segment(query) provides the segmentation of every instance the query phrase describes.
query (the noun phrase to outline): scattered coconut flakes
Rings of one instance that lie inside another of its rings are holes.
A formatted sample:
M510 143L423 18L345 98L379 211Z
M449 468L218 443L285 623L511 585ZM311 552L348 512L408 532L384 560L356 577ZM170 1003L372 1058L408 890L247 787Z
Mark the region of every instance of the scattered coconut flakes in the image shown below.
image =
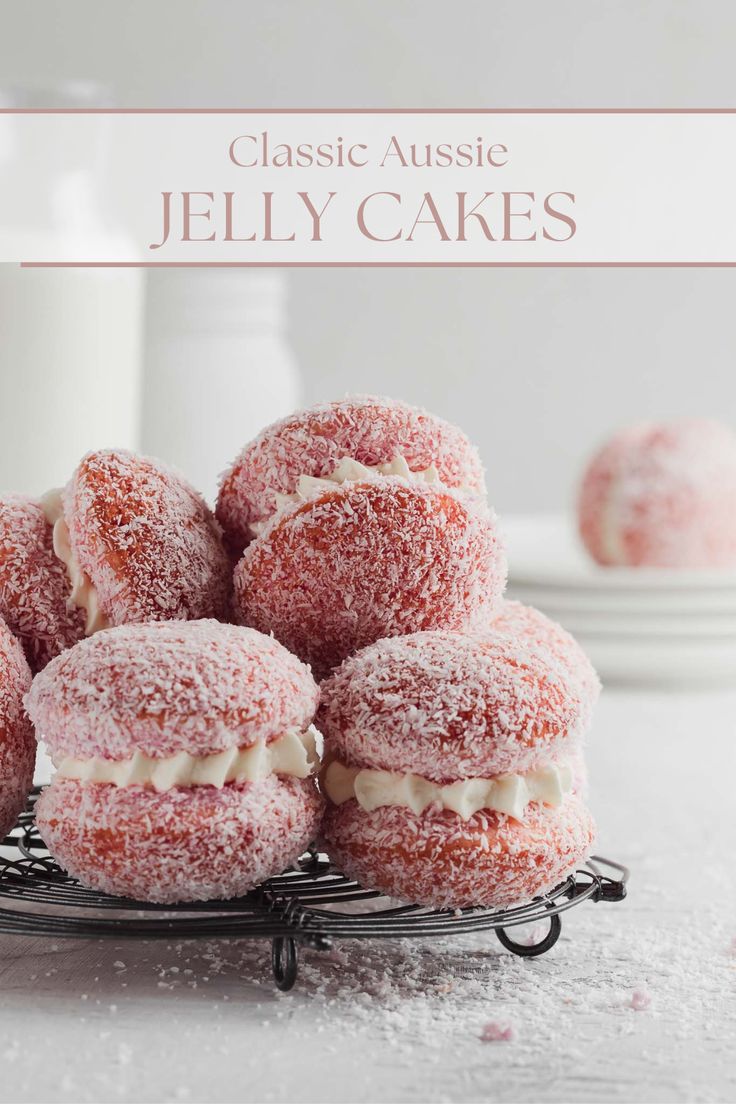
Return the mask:
M482 1042L510 1042L514 1040L515 1036L515 1030L513 1026L509 1024L505 1024L495 1021L490 1021L483 1026L479 1037Z

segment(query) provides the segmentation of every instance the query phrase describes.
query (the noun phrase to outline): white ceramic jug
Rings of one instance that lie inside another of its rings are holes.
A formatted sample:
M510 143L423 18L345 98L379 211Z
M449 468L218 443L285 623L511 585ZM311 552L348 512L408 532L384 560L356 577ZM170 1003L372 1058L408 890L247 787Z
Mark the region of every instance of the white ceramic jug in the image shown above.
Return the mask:
M300 384L296 365L284 333L285 281L279 273L229 268L164 268L149 271L146 310L142 449L178 467L211 502L215 497L219 476L245 444L266 425L294 409L300 402Z
M0 493L11 490L37 495L67 481L83 453L92 448L110 446L137 447L139 426L142 304L142 277L139 269L64 268L32 269L13 264L0 265ZM14 242L14 254L53 252L53 243L63 242L65 259L78 262L113 257L124 260L135 259L133 247L107 223L101 184L105 170L105 116L99 115L94 124L95 141L83 145L65 141L63 125L56 127L55 176L39 178L33 225L15 222L7 214L12 204L0 212L0 233ZM94 106L104 101L104 93L93 85L63 85L49 89L0 91L2 106ZM2 115L0 167L9 194L20 175L13 166L24 153L13 114Z

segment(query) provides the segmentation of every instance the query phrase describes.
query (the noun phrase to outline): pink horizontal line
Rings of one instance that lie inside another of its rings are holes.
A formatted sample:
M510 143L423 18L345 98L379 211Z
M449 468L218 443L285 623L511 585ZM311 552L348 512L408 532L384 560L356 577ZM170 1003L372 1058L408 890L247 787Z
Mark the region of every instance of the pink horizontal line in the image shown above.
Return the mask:
M669 107L665 108L643 107L614 108L610 107L559 108L546 107L526 108L360 108L310 108L300 107L284 108L264 107L238 108L227 107L221 108L115 108L92 107L14 108L2 107L0 114L163 114L308 114L360 115L371 114L445 114L502 115L525 114L678 114L689 115L712 114L736 114L736 107Z
M592 262L533 261L467 262L438 261L434 262L408 261L354 261L308 262L248 261L178 262L174 261L154 262L115 262L89 261L81 262L25 261L20 263L21 268L168 268L185 267L226 268L231 267L254 268L416 268L420 267L439 268L654 268L736 268L736 261L702 262L681 261L671 262L646 261Z

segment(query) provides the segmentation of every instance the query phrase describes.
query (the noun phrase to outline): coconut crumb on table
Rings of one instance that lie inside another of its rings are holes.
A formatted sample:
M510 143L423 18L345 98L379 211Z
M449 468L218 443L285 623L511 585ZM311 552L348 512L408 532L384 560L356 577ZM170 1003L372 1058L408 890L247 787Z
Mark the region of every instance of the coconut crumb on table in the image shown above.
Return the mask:
M509 1042L514 1040L515 1036L515 1030L513 1025L500 1023L495 1021L491 1021L483 1026L479 1036L480 1040L484 1042Z
M629 1002L629 1006L636 1011L642 1011L650 1008L652 1001L651 995L646 989L637 988L632 993Z

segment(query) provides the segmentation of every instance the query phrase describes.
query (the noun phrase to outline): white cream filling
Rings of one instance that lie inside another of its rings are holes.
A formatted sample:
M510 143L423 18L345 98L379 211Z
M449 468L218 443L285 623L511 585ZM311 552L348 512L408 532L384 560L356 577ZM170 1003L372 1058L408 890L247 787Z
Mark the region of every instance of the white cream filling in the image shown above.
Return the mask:
M572 788L573 776L569 764L547 765L522 774L510 774L489 778L464 779L447 785L440 785L418 775L349 767L337 761L332 761L323 775L322 786L329 799L338 806L353 797L367 813L383 806L399 806L408 808L418 815L433 805L456 812L464 821L483 809L511 815L518 820L523 820L526 807L530 802L539 802L555 807Z
M324 477L302 475L298 477L295 492L291 494L276 494L276 509L271 517L264 520L250 523L253 536L259 536L275 517L290 505L307 500L328 488L341 485L346 482L367 482L378 476L399 476L411 482L428 485L442 484L434 464L423 470L412 471L404 457L399 455L389 462L373 466L364 465L355 459L347 457L343 458L331 474Z
M41 498L41 507L48 522L53 528L53 547L55 555L65 565L70 583L71 589L69 600L72 605L84 611L86 615L85 634L89 636L101 629L109 627L110 622L100 608L96 588L78 563L71 546L69 530L63 515L62 491L54 488Z
M621 489L619 480L614 479L613 484L608 488L607 495L601 511L601 547L607 561L614 565L623 565L626 561L626 555L620 521L620 499Z
M184 751L168 758L152 758L137 750L130 759L114 760L95 757L90 759L64 758L57 763L57 777L91 783L110 784L120 787L149 786L160 793L179 787L209 785L220 789L228 783L258 782L273 774L305 779L311 774L317 760L314 730L311 726L305 733L291 732L268 744L261 742L244 749L233 747L212 755L196 756Z

